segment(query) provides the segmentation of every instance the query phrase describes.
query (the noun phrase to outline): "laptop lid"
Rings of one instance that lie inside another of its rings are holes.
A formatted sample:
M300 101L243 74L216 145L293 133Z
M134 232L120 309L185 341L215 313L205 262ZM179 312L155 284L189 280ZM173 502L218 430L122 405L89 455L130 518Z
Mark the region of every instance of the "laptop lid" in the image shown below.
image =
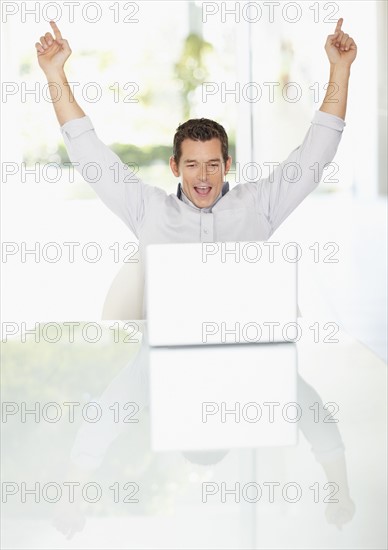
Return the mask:
M298 335L297 318L297 262L292 258L298 258L288 246L286 254L278 247L271 247L264 242L190 243L148 245L146 251L146 306L150 346L157 346L272 342L295 341Z

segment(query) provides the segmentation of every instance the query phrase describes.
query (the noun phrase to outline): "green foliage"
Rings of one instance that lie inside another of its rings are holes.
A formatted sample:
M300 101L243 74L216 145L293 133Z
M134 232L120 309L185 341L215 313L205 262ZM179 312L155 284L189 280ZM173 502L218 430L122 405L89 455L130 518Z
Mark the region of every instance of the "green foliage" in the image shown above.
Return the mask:
M140 147L130 144L114 143L109 146L120 158L125 163L132 164L134 163L140 166L150 166L157 162L162 162L168 164L172 151L172 146L160 145ZM59 143L57 152L60 157L60 161L62 164L69 161L69 160L65 144ZM33 159L33 162L41 161L46 163L47 159Z
M128 164L135 163L140 166L149 166L157 162L162 162L168 164L172 151L172 146L161 145L147 146L141 148L131 144L114 143L110 147L120 158L123 162Z
M174 66L176 76L182 83L182 94L183 114L185 119L190 118L190 99L189 95L193 91L205 81L208 76L208 72L205 65L204 60L205 54L213 50L213 46L197 34L191 33L186 38L180 58Z

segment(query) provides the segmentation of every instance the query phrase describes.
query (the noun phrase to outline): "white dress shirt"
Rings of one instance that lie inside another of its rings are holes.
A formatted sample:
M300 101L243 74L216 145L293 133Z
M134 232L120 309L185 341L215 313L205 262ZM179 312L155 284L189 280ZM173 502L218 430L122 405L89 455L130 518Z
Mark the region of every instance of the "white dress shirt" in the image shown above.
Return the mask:
M70 160L108 207L122 219L139 240L141 248L151 243L190 242L202 242L267 240L292 211L300 204L302 200L318 186L324 167L334 159L345 123L341 118L321 111L316 111L302 144L291 152L287 159L275 168L269 177L258 181L239 184L228 191L228 183L224 184L223 193L210 208L198 208L182 193L168 194L162 189L145 183L130 176L128 168L112 150L99 139L88 116L69 121L60 127ZM96 178L96 169L87 163L98 164L100 177ZM289 165L287 170L283 170L288 163L296 163ZM119 169L112 169L116 162Z

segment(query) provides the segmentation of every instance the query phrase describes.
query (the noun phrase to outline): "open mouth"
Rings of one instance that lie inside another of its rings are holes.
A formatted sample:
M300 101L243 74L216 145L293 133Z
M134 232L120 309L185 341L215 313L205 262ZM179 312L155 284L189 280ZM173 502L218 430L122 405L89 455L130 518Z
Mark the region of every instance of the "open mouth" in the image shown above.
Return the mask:
M210 193L211 189L211 187L207 186L198 186L194 187L195 190L198 195L203 197L208 195Z

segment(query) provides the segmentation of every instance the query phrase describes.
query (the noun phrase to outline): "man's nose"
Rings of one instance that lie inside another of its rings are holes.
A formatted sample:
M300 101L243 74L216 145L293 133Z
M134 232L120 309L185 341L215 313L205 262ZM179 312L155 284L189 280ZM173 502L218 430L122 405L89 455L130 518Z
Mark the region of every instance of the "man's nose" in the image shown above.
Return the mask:
M198 176L201 181L206 181L207 177L207 167L206 163L201 163L200 165L199 172Z

